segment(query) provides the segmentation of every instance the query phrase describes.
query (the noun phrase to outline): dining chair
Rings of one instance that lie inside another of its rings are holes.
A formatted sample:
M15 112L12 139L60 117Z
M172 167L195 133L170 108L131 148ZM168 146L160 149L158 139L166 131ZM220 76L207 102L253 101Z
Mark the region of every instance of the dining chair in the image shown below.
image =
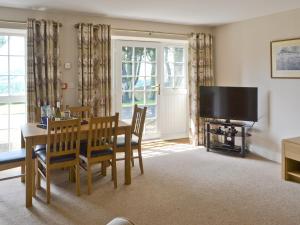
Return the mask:
M89 125L88 140L81 143L80 152L81 166L87 171L88 189L88 194L91 194L92 190L92 169L91 171L93 165L103 163L111 160L112 168L112 179L114 182L114 188L117 188L117 180L116 159L116 155L115 151L117 138L117 134L119 114L117 112L114 116L102 117L91 117L89 121Z
M21 177L21 181L25 183L25 166L26 150L22 148L22 149L15 150L2 152L0 154L0 171L2 171L6 170L20 167L21 169L21 174L5 177L0 179L0 181L2 181ZM35 196L35 186L33 181L33 189L32 187L33 192L33 196ZM33 179L35 173L34 166L32 169L32 173ZM34 151L32 154L32 159L34 163L35 156Z
M132 166L134 166L134 159L138 157L139 161L140 170L142 174L144 173L142 157L141 146L143 132L146 115L147 107L140 108L136 105L135 104L132 122L132 126L131 151L131 156ZM117 141L117 146L116 151L119 152L125 152L126 150L125 141L125 137L123 136L118 136ZM138 150L138 156L134 156L133 154L133 150ZM124 156L123 158L117 158L117 161L121 160L125 160Z
M65 168L75 168L76 178L76 192L79 197L80 193L80 185L79 162L80 134L80 129L81 127L79 119L71 119L73 120L53 121L48 121L47 132L47 144L45 149L42 149L36 152L37 158L37 188L40 188L41 175L46 181L46 193L47 203L50 203L50 190L51 170Z
M69 107L70 112L71 116L82 119L89 118L90 118L91 114L91 107L89 106L75 106L73 107Z

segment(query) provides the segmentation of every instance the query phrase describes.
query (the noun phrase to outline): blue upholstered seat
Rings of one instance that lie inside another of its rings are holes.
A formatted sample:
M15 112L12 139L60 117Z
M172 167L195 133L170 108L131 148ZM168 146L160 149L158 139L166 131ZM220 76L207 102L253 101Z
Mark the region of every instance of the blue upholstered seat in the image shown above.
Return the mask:
M125 137L123 136L118 136L117 139L117 147L124 147L125 145ZM131 145L133 146L137 146L138 144L138 138L134 136L133 136L131 141Z
M70 154L66 155L53 157L50 158L50 162L51 164L54 163L59 163L69 161L76 159L76 154ZM36 154L42 161L46 163L46 149L42 149L38 151L37 150Z
M19 149L17 150L9 151L5 152L1 152L0 155L0 164L4 164L16 162L20 162L25 160L26 154L26 150L24 149ZM33 158L37 157L36 156L33 150L32 157Z
M92 151L91 153L91 157L97 157L107 155L113 154L113 150L110 148L108 149L96 151ZM87 141L81 141L80 146L80 154L86 157L87 157Z

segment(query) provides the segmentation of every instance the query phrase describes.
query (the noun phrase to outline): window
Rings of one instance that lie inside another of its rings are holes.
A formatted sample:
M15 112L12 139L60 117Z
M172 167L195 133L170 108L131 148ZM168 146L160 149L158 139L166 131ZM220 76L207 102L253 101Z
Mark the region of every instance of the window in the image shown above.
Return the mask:
M185 88L185 72L184 53L184 48L182 47L164 47L164 87L167 88Z
M26 99L25 95L26 63L26 47L25 37L26 31L22 30L1 30L0 31L0 151L7 151L21 147L20 146L20 126L26 122Z

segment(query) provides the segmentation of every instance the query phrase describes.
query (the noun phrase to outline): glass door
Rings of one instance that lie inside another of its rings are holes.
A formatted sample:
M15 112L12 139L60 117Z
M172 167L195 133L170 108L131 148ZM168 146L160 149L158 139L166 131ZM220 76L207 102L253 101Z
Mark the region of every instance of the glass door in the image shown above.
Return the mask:
M122 93L121 104L121 119L131 121L133 113L134 105L136 104L140 106L147 106L147 113L146 117L144 135L148 137L158 136L158 99L159 89L158 58L158 49L155 43L132 42L128 41L129 42L121 42L120 48L121 52L121 66L119 67L119 71L121 78L121 89Z

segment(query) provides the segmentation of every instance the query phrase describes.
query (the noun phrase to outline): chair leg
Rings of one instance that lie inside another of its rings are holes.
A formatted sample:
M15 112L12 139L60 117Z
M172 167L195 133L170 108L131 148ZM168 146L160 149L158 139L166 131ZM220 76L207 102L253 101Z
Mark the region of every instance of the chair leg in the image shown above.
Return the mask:
M134 158L133 150L132 148L131 151L131 159L132 167L134 167L134 159L133 156Z
M88 188L88 194L91 194L92 190L92 176L91 165L89 164L87 164L87 174Z
M50 171L47 167L46 172L46 192L47 204L51 203L50 202Z
M114 156L112 160L112 177L114 181L114 188L117 188L117 173L116 160L116 156Z
M141 174L144 174L143 163L142 158L141 145L140 147L139 145L138 150L139 163Z
M25 164L22 164L21 167L21 174L23 174L23 176L21 178L21 182L24 183L25 183Z
M36 185L35 181L36 181L35 177L36 173L36 169L35 160L32 160L32 194L35 198L36 194Z
M77 196L80 196L80 168L79 163L75 166L76 168L76 190Z
M36 188L39 189L41 188L41 175L38 169L39 167L39 163L37 159L36 161L36 171L37 169L36 178Z
M106 175L107 169L106 171L107 167L107 161L103 161L102 163L101 161L101 175L106 176Z

